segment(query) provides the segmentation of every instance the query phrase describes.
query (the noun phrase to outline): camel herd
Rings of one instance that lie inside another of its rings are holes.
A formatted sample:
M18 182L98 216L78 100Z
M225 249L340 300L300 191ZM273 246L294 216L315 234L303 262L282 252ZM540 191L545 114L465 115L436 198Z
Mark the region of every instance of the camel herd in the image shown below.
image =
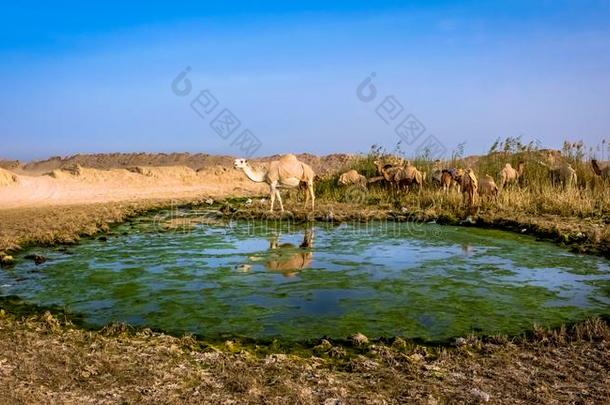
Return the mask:
M507 162L497 175L498 182L490 175L486 174L478 178L472 169L450 168L443 168L440 161L435 161L430 178L430 184L434 187L439 188L448 193L453 190L463 194L464 201L471 207L476 205L478 197L485 197L496 201L501 191L509 187L522 185L527 165L522 160L515 168ZM361 186L374 182L383 181L395 189L407 189L413 187L421 188L427 178L427 173L421 171L409 162L390 164L378 161L374 161L378 176L367 179L356 171L351 170L341 175L339 179L339 185L357 185ZM565 189L575 187L578 183L577 171L567 162L551 165L541 162L537 163L542 166L548 168L550 179L553 185L560 186ZM610 166L601 167L597 160L592 160L591 165L595 174L605 180L610 180Z
M526 169L525 162L519 162L516 168L507 162L497 175L498 183L488 174L478 178L472 169L444 168L441 161L436 161L432 169L430 180L432 186L441 189L446 193L454 190L462 194L465 202L471 208L476 206L478 197L486 197L496 200L501 191L510 186L517 186L522 183ZM312 168L304 162L299 161L295 155L287 154L276 160L269 163L268 168L254 169L246 159L237 159L233 162L235 168L243 171L251 181L268 183L271 203L270 211L273 211L275 200L278 200L281 211L285 211L279 189L301 187L306 191L305 207L311 200L311 209L314 210L315 205L314 182L315 174ZM408 161L395 164L374 161L378 176L368 178L352 169L340 175L338 179L338 186L355 186L366 188L369 183L384 182L391 188L396 190L421 189L428 178L427 173L420 170ZM577 185L577 172L567 161L553 166L538 162L542 166L547 167L553 184L569 188ZM610 166L601 167L596 160L592 160L591 165L595 174L606 180L610 180Z

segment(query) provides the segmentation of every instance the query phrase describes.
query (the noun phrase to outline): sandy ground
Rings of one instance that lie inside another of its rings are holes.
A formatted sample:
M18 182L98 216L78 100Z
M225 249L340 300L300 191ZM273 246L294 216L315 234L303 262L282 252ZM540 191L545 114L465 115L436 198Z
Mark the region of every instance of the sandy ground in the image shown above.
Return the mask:
M140 200L145 199L173 199L241 196L265 193L266 185L253 183L242 173L232 168L220 166L199 171L183 166L157 167L138 167L130 170L122 169L98 170L79 166L69 170L57 169L44 175L24 174L16 174L3 169L4 186L0 182L0 209L33 207Z

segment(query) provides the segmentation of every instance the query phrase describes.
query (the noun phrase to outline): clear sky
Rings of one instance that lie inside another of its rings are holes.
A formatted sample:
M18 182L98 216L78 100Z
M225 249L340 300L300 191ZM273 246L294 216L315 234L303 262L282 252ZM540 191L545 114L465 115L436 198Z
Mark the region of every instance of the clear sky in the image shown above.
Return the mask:
M496 137L523 135L524 140L536 139L546 146L559 147L564 139L583 140L593 146L610 137L610 1L571 1L339 1L121 2L30 2L4 2L0 18L0 157L24 160L77 153L123 151L170 152L179 151L240 154L231 137L224 139L210 127L210 121L226 107L242 122L236 133L248 128L262 143L257 155L287 152L366 152L373 143L391 148L400 138L375 112L382 98L392 95L404 106L404 114L412 114L449 149L465 140L467 153L485 152ZM189 103L205 88L219 101L217 109L203 118L195 113ZM356 97L357 86L373 71L379 96L370 104ZM172 81L187 65L193 92L181 98L172 91Z

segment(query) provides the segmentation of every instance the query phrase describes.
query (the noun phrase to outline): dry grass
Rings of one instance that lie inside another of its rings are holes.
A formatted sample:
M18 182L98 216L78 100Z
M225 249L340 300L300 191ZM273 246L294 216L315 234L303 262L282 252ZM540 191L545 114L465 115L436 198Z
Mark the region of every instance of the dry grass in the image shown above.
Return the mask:
M325 342L324 348L296 353L261 353L259 348L234 342L214 348L190 337L176 338L145 330L137 331L116 327L97 332L84 331L47 314L21 319L0 312L0 398L6 403L76 402L81 403L152 402L175 403L330 403L483 403L487 397L493 403L604 403L610 401L610 358L609 354L610 330L606 322L596 319L568 328L551 331L538 329L529 337L510 339L498 337L481 340L473 337L459 340L456 347L438 348L415 345L399 340L391 342L373 342L358 347L346 346Z
M0 210L0 254L11 252L30 245L44 245L76 243L81 237L89 236L108 230L111 224L123 222L128 218L154 210L168 207L173 204L182 204L197 203L191 199L161 200L142 200L134 202L115 202L88 204L6 209Z

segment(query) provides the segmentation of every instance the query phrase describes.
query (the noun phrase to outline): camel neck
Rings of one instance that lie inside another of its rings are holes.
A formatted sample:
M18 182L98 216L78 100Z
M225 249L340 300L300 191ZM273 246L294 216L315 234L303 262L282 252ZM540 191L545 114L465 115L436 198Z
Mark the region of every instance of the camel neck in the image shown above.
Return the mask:
M243 169L243 170L246 175L250 180L258 183L266 181L265 180L265 173L262 171L257 171L249 165L246 165Z

